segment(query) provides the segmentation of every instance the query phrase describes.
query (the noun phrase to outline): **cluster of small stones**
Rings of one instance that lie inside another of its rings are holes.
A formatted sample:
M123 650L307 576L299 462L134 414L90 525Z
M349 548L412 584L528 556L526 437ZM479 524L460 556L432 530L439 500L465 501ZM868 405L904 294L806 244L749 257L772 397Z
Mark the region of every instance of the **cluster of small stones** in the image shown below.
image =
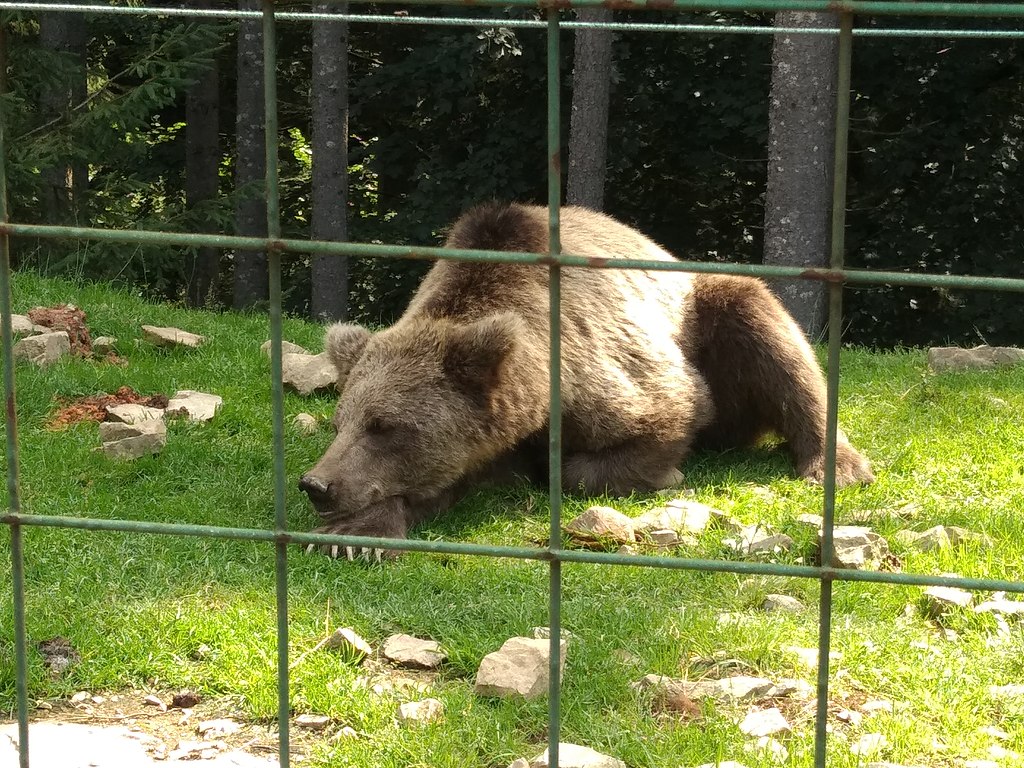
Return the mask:
M190 421L205 422L213 419L223 401L220 396L189 390L180 390L170 399L165 410L137 404L124 404L107 407L108 420L100 423L99 430L103 453L110 458L130 460L158 453L166 446L167 435L165 418L184 418Z

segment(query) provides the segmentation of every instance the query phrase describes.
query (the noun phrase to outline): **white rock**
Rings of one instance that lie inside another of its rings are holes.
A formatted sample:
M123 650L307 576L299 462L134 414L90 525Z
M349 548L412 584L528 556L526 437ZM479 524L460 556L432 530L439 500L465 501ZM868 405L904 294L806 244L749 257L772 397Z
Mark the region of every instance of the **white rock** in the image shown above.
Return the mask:
M475 691L478 695L505 698L510 697L537 698L547 694L550 680L549 676L550 642L546 640L518 637L513 637L506 641L499 650L484 657L477 672ZM560 642L560 676L564 668L566 640Z
M796 517L795 522L805 526L812 527L816 530L820 530L823 527L824 519L822 515L810 513L803 513Z
M64 331L42 333L24 338L13 345L13 357L15 361L23 360L31 363L39 367L46 367L70 353L70 341L68 333Z
M212 420L223 401L220 396L191 390L179 390L169 401L165 412L167 417L174 417L185 416L189 421L204 422Z
M101 336L92 341L92 349L94 356L102 357L114 352L117 342L117 337Z
M940 614L952 607L965 608L969 607L974 599L972 593L966 590L953 587L933 586L924 590L924 598L929 612L934 615Z
M420 639L406 634L397 634L388 638L385 642L382 650L385 657L397 664L413 668L430 669L436 668L446 660L447 656L436 641Z
M933 347L928 350L928 364L935 371L942 371L976 369L990 369L1024 362L1024 349L1009 347L991 347L987 345L982 345L969 349L950 347Z
M330 722L329 716L309 713L304 713L297 716L294 722L297 727L309 730L321 731L327 728Z
M299 413L293 418L292 422L295 428L301 433L307 435L311 435L317 432L318 428L318 422L316 418L310 414L306 413Z
M510 764L508 768L530 768L530 763L527 759L523 758L518 758Z
M326 643L329 648L341 650L354 656L357 661L373 653L371 646L351 628L339 628L334 631Z
M288 353L283 356L282 365L282 380L285 387L302 395L308 395L335 391L337 372L333 364L326 354L313 355L294 353Z
M37 334L51 332L48 327L37 325L27 316L18 314L11 314L11 321L12 335L16 337L19 336L28 336Z
M196 726L196 732L201 736L212 738L232 734L237 732L241 729L241 725L237 722L233 720L224 718L202 721Z
M1005 615L1020 616L1024 615L1024 600L986 600L974 606L975 613L1001 613Z
M645 532L668 529L681 534L699 534L705 530L711 519L714 510L707 505L688 499L672 499L661 506L644 513L633 521L634 529L638 532Z
M358 732L350 726L345 726L335 734L332 740L335 741L339 741L351 739L358 739L359 737Z
M851 752L855 755L869 755L878 751L884 748L888 745L888 740L883 734L873 733L867 733L862 736L855 742L851 746Z
M560 742L558 746L558 762L559 768L626 768L625 762L610 756L605 755L587 747ZM529 762L530 768L548 768L549 764L547 749Z
M428 698L418 701L404 703L399 706L398 715L399 720L404 723L431 723L442 719L444 712L444 704L436 698Z
M880 712L885 712L889 713L893 712L893 705L891 701L885 700L873 699L865 702L861 705L861 709L864 713L869 714Z
M762 524L754 524L742 527L738 534L738 538L733 537L722 540L725 544L741 554L747 555L772 554L790 550L794 543L791 537L784 534L773 534Z
M756 710L749 713L739 725L741 732L749 736L763 737L782 732L788 732L792 730L791 726L778 708L771 708L763 710Z
M158 419L151 419L132 424L125 424L117 422L101 422L99 428L103 453L110 458L131 460L147 455L160 453L166 444L166 427L163 421Z
M141 329L146 340L158 346L169 347L185 347L194 348L199 346L205 341L205 337L173 327L163 327L147 325L143 325Z
M106 410L109 420L130 425L150 420L159 420L163 418L164 413L163 409L137 404L107 405Z
M784 745L776 739L770 736L764 736L759 738L753 743L746 746L750 750L764 753L768 756L775 762L787 762L789 755L788 751Z
M633 522L631 518L612 508L600 506L592 506L583 513L565 524L564 529L574 537L585 541L602 540L608 540L621 544L634 543L636 540Z
M309 353L305 348L286 340L282 340L282 354L299 354L308 355ZM260 349L262 353L269 357L270 355L271 341L267 340L261 345Z
M796 598L786 595L768 594L762 604L762 610L769 612L799 613L805 610L804 604Z
M997 685L989 686L988 690L990 695L994 698L1002 699L1009 698L1019 698L1024 697L1024 684L1008 684L1006 685Z

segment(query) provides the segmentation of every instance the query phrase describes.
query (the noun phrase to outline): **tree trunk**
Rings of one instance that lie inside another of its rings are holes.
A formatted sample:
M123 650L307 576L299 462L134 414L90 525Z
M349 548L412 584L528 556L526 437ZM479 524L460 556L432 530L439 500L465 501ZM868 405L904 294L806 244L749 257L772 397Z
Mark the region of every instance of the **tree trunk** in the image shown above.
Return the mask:
M609 95L612 63L612 32L601 29L578 29L575 34L575 45L568 159L567 202L600 211L603 207L604 190L606 171ZM584 8L577 11L578 20L589 22L609 22L612 18L612 10L603 8Z
M211 65L188 91L186 101L186 169L185 192L187 209L193 210L200 205L216 199L218 195L220 155L219 138L219 71L215 58ZM195 308L209 303L214 282L219 270L219 249L205 247L198 249L187 272L187 303Z
M68 126L72 109L86 100L87 94L86 71L86 24L84 14L61 12L40 13L40 44L44 49L68 59L64 66L70 66L57 88L45 89L41 95L40 112L44 123L55 121L55 131L64 132L68 142L61 153L62 159L56 165L42 169L44 218L48 224L70 224L76 221L76 209L83 203L88 183L88 170L84 163L74 163L71 154L71 138Z
M262 25L260 19L250 20L239 20L237 51L237 94L235 188L239 197L235 212L236 232L242 236L265 237L267 233L265 199L265 141L263 54ZM268 265L265 251L236 251L234 258L233 304L236 309L245 309L267 299L269 291ZM238 0L239 10L262 10L261 0Z
M311 98L312 104L312 238L319 240L343 241L347 239L347 199L348 85L347 80L348 22L316 21L313 25ZM347 258L337 256L315 255L312 260L311 291L311 316L317 320L345 320L347 312L348 289ZM314 13L347 13L347 3L339 4L313 4Z
M833 36L776 33L774 41L769 116L767 187L765 205L764 263L816 268L829 264L831 224L838 40ZM818 281L787 280L773 281L772 286L804 331L813 339L820 338L827 321L827 288ZM833 13L777 12L775 27L836 27L838 21Z

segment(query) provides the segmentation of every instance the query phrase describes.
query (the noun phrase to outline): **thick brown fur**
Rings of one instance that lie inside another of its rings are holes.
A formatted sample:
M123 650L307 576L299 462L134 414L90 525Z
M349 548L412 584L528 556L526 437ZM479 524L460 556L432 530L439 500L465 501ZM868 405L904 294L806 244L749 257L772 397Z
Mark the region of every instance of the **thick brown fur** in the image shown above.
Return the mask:
M561 350L562 354L563 482L566 490L622 495L677 485L682 479L678 466L696 444L723 447L746 445L771 432L785 438L798 474L814 482L823 479L826 389L815 356L797 326L764 283L750 278L657 271L567 268L562 271ZM338 371L341 395L334 421L339 434L319 463L299 482L328 524L319 530L360 535L404 536L409 526L446 508L467 488L508 468L547 464L544 437L548 420L548 270L544 266L440 261L431 269L399 322L375 335L353 324L329 327L325 345ZM446 248L546 252L548 245L546 208L493 202L471 209L452 225ZM606 259L635 258L670 262L674 258L643 235L607 216L571 206L561 211L561 241L564 252ZM842 485L873 480L868 462L839 434L837 480Z

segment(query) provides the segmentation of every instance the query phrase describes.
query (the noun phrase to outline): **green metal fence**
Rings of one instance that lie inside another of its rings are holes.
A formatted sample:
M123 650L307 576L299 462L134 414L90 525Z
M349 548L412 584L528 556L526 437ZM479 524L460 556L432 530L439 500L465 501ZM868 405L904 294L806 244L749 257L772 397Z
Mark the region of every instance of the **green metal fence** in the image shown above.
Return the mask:
M277 626L279 756L281 768L289 766L289 709L287 565L289 545L328 544L545 561L550 569L551 664L548 731L550 764L557 767L559 742L561 563L583 563L802 577L820 582L819 650L815 750L815 768L826 766L826 726L833 581L839 580L1024 592L1024 582L837 569L832 541L835 497L835 461L843 288L844 284L925 286L1024 292L1024 279L852 270L843 268L850 81L853 39L856 35L1024 39L1024 29L852 29L855 15L949 16L970 19L1006 17L1024 20L1024 4L858 0L412 0L410 4L538 8L546 13L546 21L315 14L276 11L274 0L263 0L262 12L68 4L0 2L0 10L262 19L264 50L267 238L33 225L10 221L6 195L4 116L0 107L0 317L2 321L8 504L0 519L10 532L20 768L29 768L25 575L22 539L24 526L263 541L275 547ZM824 487L822 561L821 567L602 553L561 549L560 270L577 267L704 272L825 281L829 292L827 457ZM281 295L281 254L288 252L368 258L450 259L548 265L550 277L550 536L547 548L489 546L442 541L400 540L287 531L283 423ZM169 246L265 250L269 259L271 362L275 515L272 530L24 514L21 508L12 342L9 237L13 235ZM660 11L715 10L724 12L793 10L838 13L839 29L774 28L770 26L677 24L605 24L611 29L687 33L740 34L839 34L839 52L831 256L829 269L809 270L791 267L624 259L613 263L561 253L559 234L561 174L559 61L561 29L600 25L562 20L564 11L583 7ZM471 26L544 27L547 33L549 250L546 254L485 251L281 239L277 166L276 24L281 20L318 20Z

